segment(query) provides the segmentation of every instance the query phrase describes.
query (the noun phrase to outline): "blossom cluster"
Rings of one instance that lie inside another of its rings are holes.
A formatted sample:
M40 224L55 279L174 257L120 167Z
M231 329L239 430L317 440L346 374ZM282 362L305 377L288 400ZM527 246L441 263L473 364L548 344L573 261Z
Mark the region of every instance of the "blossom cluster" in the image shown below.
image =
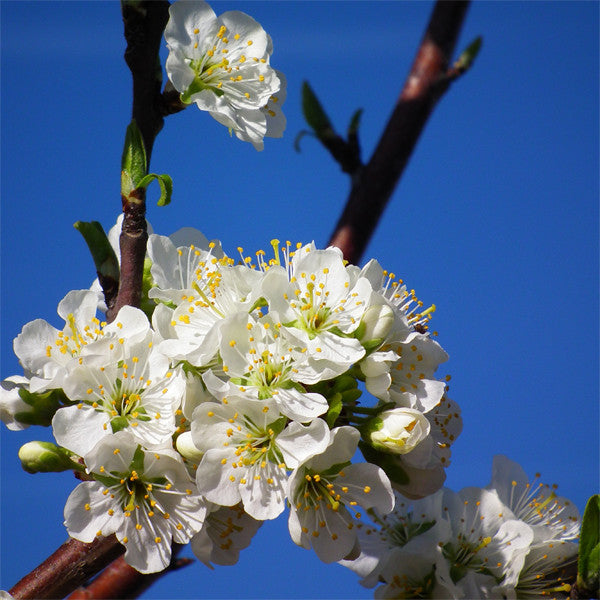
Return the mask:
M281 107L286 98L286 81L284 75L270 66L270 57L273 51L272 39L253 18L239 11L228 11L217 17L211 7L202 0L175 1L169 8L170 17L165 30L165 37L169 51L165 66L171 85L180 93L181 101L187 104L195 103L198 108L208 112L215 120L224 125L241 140L251 142L257 150L263 150L263 137L281 137L287 123Z
M372 511L374 526L358 525L361 554L355 561L340 561L362 577L361 583L369 588L383 582L375 591L375 598L568 598L576 569L580 520L577 508L566 499L558 496L553 487L529 480L521 467L504 456L494 457L492 481L486 488L467 487L457 493L444 488L426 498L412 501L397 493L394 511L386 515Z
M425 309L415 294L373 260L362 268L346 264L339 249L272 241L273 259L260 250L253 259L238 248L238 259L226 255L217 241L210 242L198 231L186 228L168 237L150 234L147 249L153 311L124 306L110 324L97 315L103 297L95 289L70 291L57 308L65 324L59 330L40 318L25 325L13 345L25 373L2 382L0 415L10 429L49 423L58 446L26 443L19 456L28 471L77 469L81 480L65 506L65 524L70 536L85 542L113 533L126 548L125 560L140 572L160 571L169 563L172 542L190 543L197 556L207 564L233 564L264 520L276 518L287 509L290 536L296 544L313 549L322 561L333 562L360 556L359 526L362 508L385 516L396 503L393 488L415 499L436 491L443 483L451 445L462 429L459 407L447 397L446 379L438 380L434 372L447 357L426 326L435 307Z

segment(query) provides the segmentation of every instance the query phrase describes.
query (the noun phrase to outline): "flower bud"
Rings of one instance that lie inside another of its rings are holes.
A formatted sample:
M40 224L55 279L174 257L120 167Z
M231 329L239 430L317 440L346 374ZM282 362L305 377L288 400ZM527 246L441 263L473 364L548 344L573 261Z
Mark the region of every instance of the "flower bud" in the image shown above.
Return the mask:
M204 454L193 444L191 431L186 431L178 436L176 442L176 448L183 457L193 462L199 462Z
M366 440L377 450L394 454L406 454L410 452L429 435L430 424L427 418L418 410L407 408L396 408L384 411L367 423L364 432Z
M394 313L391 307L384 304L370 306L366 311L362 318L357 337L361 343L367 350L379 347L383 342L393 326L394 320Z
M24 470L30 473L45 472L59 472L78 468L78 463L74 462L69 451L50 442L34 441L27 443L20 448L18 455Z

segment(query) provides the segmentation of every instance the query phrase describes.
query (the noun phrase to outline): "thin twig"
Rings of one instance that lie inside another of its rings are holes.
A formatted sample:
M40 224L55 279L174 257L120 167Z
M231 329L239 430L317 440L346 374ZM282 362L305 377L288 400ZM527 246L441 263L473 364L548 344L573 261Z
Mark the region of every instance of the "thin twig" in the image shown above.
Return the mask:
M133 80L133 94L132 117L136 122L143 137L148 166L149 165L155 138L162 128L164 108L161 94L162 74L159 57L159 50L164 29L168 20L169 3L165 0L148 0L141 2L122 0L122 10L126 43L125 60L131 71ZM107 308L107 321L112 321L121 307L128 305L140 307L144 263L147 239L145 191L140 189L136 197L122 198L124 218L120 238L121 264L121 273L118 293L116 297L106 298Z
M339 247L348 261L355 264L359 261L374 231L387 203L405 168L425 125L437 102L456 77L456 73L447 71L469 2L460 0L438 0L435 6L422 42L402 92L377 146L370 160L353 183L347 203L328 244Z

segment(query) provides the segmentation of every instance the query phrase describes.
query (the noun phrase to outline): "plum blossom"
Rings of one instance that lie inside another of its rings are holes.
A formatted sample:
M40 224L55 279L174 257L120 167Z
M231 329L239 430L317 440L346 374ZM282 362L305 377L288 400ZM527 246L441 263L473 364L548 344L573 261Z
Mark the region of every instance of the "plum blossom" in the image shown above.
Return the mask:
M273 48L271 39L260 25L248 15L238 11L228 11L217 17L208 3L198 0L173 2L169 10L170 17L165 30L165 37L169 51L166 63L166 70L173 87L180 92L182 101L186 103L194 102L200 109L208 111L211 116L234 132L239 139L252 142L256 149L261 151L265 135L277 136L282 132L283 118L271 106L282 103L284 96L276 97L283 83L269 63ZM269 127L268 120L275 121Z
M394 497L388 478L380 467L367 463L350 464L358 443L359 432L350 426L332 429L330 442L326 450L300 464L290 477L288 495L291 505L288 523L290 534L295 543L308 549L312 547L321 560L328 563L338 561L348 556L354 551L358 552L357 543L357 532L353 521L361 516L355 507L374 508L386 514L394 507Z
M172 541L185 545L202 527L206 511L206 504L198 494L180 458L172 450L148 451L141 447L129 432L121 431L101 440L84 459L92 480L80 483L68 498L65 508L65 524L71 537L87 543L92 542L97 536L115 534L120 543L126 547L125 561L143 574L164 570L170 562Z
M192 438L196 446L204 455L198 467L196 475L198 489L209 501L225 506L232 506L242 501L247 513L256 519L273 519L283 511L287 487L288 471L310 456L324 451L329 441L329 430L323 420L317 419L305 426L293 421L288 424L287 418L278 411L276 402L268 398L260 403L243 398L230 397L221 404L208 402L202 404L195 410L192 422Z

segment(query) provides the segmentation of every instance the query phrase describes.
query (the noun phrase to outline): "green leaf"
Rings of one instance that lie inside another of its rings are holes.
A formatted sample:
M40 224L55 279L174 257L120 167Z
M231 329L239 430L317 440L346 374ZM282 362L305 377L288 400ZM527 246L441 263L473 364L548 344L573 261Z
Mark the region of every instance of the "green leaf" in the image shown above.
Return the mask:
M340 414L343 407L342 393L337 392L328 399L329 404L329 408L326 414L326 422L331 430L334 426L335 422Z
M596 597L598 597L600 578L600 495L596 494L589 499L584 512L580 536L579 547L578 570L577 585L580 591L585 590Z
M157 203L160 206L165 206L169 204L171 200L173 186L172 179L169 175L165 174L160 175L152 173L143 177L137 184L137 188L147 188L150 183L154 180L158 181L160 187L161 193L160 197Z
M349 139L350 138L357 135L360 125L361 117L363 112L362 108L355 111L351 118L348 128L347 134Z
M73 226L83 237L91 253L97 273L102 277L107 277L117 281L119 280L120 270L117 257L113 249L101 224L96 221L87 222L77 221Z
M332 125L319 100L307 81L304 81L302 88L302 105L303 113L307 122L312 128L319 138L330 135L333 131Z
M147 174L147 161L143 138L135 120L132 120L127 128L121 164L121 169L125 174L125 183L131 186L128 190L123 188L123 175L121 193L127 197L131 191L139 186L139 181Z
M457 61L455 62L454 67L461 71L465 71L471 67L474 61L479 53L482 46L483 39L482 36L478 36L475 40L472 41L459 57Z

